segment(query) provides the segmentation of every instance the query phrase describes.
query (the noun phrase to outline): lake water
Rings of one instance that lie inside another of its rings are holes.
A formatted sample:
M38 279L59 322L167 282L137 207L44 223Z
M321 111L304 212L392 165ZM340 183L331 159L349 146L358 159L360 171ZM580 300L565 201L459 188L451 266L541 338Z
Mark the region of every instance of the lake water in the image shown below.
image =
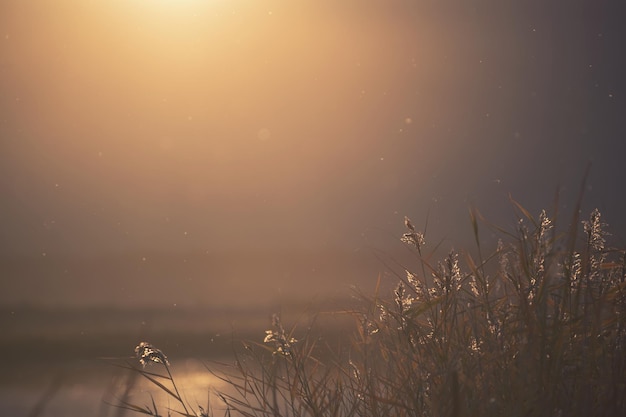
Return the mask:
M50 417L73 416L117 416L138 414L115 407L125 395L126 389L131 388L126 400L133 404L152 407L152 397L160 411L165 414L168 407L180 410L180 406L167 395L148 380L129 370L119 368L104 361L79 361L71 363L61 363L46 365L29 366L25 365L13 370L13 381L4 381L0 386L0 415L17 417L34 415ZM206 408L210 390L228 390L227 386L209 372L206 366L218 367L208 361L190 358L173 361L171 365L172 372L181 394L191 406L198 410L197 404ZM211 403L214 411L218 411L221 406L212 394ZM155 365L148 370L161 373L164 371L161 365Z
M161 411L173 405L169 398L149 381L136 373L119 366L139 365L137 359L133 357L135 346L141 341L150 341L170 358L172 372L182 393L190 404L206 407L208 389L217 389L220 382L205 368L211 361L229 362L233 344L239 338L262 340L265 328L269 325L269 315L262 311L221 311L162 309L125 311L112 309L74 310L54 310L19 309L1 311L0 356L7 362L0 376L0 416L120 416L126 413L108 404L118 404L128 386L133 385L128 400L141 406L152 404L152 394ZM156 364L148 370L158 373L166 372L162 365Z
M149 381L131 370L120 367L129 364L139 365L137 359L133 357L134 347L141 341L148 341L163 351L170 359L172 373L185 400L197 411L199 405L206 408L209 392L214 390L228 392L229 386L210 373L209 369L220 374L227 369L222 364L233 364L233 347L241 348L241 339L262 342L266 329L270 328L270 309L259 309L224 311L164 309L125 311L112 309L68 310L0 309L0 357L4 359L3 370L0 374L0 416L14 417L29 416L118 416L139 414L113 407L123 398L142 407L152 404L153 397L161 413L167 415L166 408L178 406L174 400ZM316 324L327 336L345 334L346 321L332 314L316 315ZM313 315L301 313L311 306L283 306L283 320L286 326L297 321L300 329L305 330ZM222 404L213 395L210 402L217 415L221 415ZM335 311L346 304L340 303L335 306L316 306L312 311L331 310ZM148 371L164 374L165 370L161 364L154 364Z

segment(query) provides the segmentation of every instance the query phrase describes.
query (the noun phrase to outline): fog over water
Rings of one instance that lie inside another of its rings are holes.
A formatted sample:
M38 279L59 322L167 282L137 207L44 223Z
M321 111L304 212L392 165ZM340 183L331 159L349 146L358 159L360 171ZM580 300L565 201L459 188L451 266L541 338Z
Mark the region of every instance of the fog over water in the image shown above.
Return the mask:
M509 195L534 214L553 207L558 188L559 227L566 227L574 210L587 165L592 164L583 188L582 217L597 207L612 234L608 241L624 247L626 240L625 153L626 149L625 10L620 0L314 1L206 0L0 1L0 357L10 359L0 375L0 415L66 415L122 415L110 405L131 384L114 364L129 360L138 341L149 340L169 355L173 369L191 403L203 403L208 387L220 384L205 371L203 359L231 355L236 336L262 342L271 312L284 312L286 324L313 312L345 309L353 285L371 293L380 275L383 285L397 282L386 277L394 259L406 261L407 252L400 242L406 215L426 235L427 247L463 251L473 244L468 209L473 206L492 222L510 228L516 223ZM335 316L319 314L325 337L349 335L346 324ZM148 386L138 385L132 401L149 404ZM169 399L162 392L154 398L166 409ZM489 242L493 235L481 225L481 238Z
M622 7L618 1L330 2L126 1L88 2L62 1L3 2L0 6L0 237L0 304L46 306L234 305L273 302L282 298L344 293L352 283L370 287L384 268L372 255L372 248L391 254L397 252L405 214L421 227L429 214L428 236L460 249L469 235L468 207L474 205L495 223L513 224L508 193L534 213L551 206L557 185L561 187L563 213L570 215L587 162L593 163L585 190L584 209L599 207L617 240L624 243L626 202L620 187L624 176L625 100Z

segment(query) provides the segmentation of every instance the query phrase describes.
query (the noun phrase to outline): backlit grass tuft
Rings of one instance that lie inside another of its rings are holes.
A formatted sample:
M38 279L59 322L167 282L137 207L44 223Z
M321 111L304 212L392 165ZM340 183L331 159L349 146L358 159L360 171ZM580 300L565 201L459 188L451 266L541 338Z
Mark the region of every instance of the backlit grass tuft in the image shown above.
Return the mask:
M543 210L536 218L515 202L519 220L512 231L490 226L497 236L495 242L483 242L479 237L479 215L472 211L471 220L477 247L459 252L453 250L438 258L436 248L429 249L427 237L405 218L406 233L400 238L413 255L413 263L404 267L393 292L359 297L359 306L335 314L354 318L343 344L324 337L324 328L314 320L301 327L285 328L279 316L274 317L272 327L263 334L260 328L258 341L249 341L234 349L232 362L225 372L212 371L227 387L215 393L219 401L211 408L194 407L182 400L171 377L168 360L155 360L167 369L167 381L173 383L171 390L142 368L133 368L163 389L177 401L167 412L182 415L305 416L615 416L626 415L626 251L606 246L607 234L599 211L594 210L584 222L576 219L564 234L554 228L554 220ZM158 415L155 403L150 407L122 406L140 413ZM485 254L487 244L496 248Z

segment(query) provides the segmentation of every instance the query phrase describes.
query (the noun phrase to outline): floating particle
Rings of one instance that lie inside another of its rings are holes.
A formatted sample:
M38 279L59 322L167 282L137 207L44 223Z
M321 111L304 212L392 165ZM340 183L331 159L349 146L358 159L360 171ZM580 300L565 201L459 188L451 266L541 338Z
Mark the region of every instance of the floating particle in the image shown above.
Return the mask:
M264 141L269 140L271 136L271 132L268 128L264 127L262 128L260 128L257 133L257 136L259 140Z

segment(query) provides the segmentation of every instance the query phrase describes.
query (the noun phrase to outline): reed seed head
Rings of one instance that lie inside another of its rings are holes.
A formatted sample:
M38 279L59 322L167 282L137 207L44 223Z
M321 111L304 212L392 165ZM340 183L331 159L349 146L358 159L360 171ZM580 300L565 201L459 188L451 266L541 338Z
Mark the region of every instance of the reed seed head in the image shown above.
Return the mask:
M160 363L166 365L170 365L166 355L159 349L155 347L151 344L147 342L141 342L135 348L135 354L141 364L144 368L151 363Z

